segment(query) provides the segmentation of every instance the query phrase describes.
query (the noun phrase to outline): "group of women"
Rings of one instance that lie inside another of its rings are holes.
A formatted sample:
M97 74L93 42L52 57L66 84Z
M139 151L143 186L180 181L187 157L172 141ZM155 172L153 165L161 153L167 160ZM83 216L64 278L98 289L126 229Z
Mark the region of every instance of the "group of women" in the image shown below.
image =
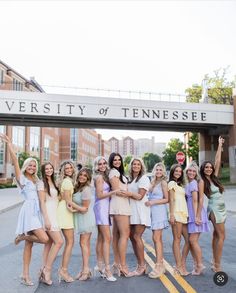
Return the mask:
M222 147L224 140L220 137L214 166L210 161L205 161L200 168L200 176L198 165L193 162L186 168L185 175L180 165L176 164L171 167L168 183L164 163L157 163L153 169L151 183L145 172L145 167L141 158L132 158L129 167L129 176L125 175L122 157L117 153L112 153L108 161L102 156L97 157L94 162L93 171L87 168L82 167L78 172L71 161L66 161L61 164L56 181L54 177L54 166L48 162L41 166L42 179L37 178L38 164L34 158L28 158L20 169L17 158L9 138L4 134L0 134L0 139L6 142L15 168L16 181L25 200L19 214L16 232L15 245L24 240L22 283L28 286L34 285L29 276L29 269L33 244L35 242L44 244L42 267L39 272L39 279L47 285L52 285L52 267L60 249L64 245L61 261L61 265L58 271L59 281L72 282L76 280L84 281L93 276L89 265L91 233L97 228L97 237L96 248L97 264L93 271L109 281L117 281L115 274L127 277L138 276L147 273L147 265L144 258L144 247L142 236L147 226L153 231L153 238L156 254L156 263L154 268L149 274L149 278L157 278L165 273L163 250L162 231L171 225L173 236L173 252L176 264L175 272L181 275L188 275L186 267L186 259L190 250L194 261L193 275L200 275L205 268L202 261L202 252L199 243L199 237L202 232L209 232L209 218L214 227L212 243L213 256L212 261L212 270L216 272L221 271L221 259L225 234L225 226L226 213L223 195L224 188L217 177L220 169ZM82 255L82 267L79 273L73 278L68 271L69 263L74 243L74 230L80 235L80 244ZM129 238L131 242L137 261L137 265L134 271L129 270L126 260L126 252ZM112 238L114 262L110 267L110 244ZM203 207L204 193L208 198L208 211ZM183 235L184 245L181 253L181 239ZM112 237L109 231L112 224Z

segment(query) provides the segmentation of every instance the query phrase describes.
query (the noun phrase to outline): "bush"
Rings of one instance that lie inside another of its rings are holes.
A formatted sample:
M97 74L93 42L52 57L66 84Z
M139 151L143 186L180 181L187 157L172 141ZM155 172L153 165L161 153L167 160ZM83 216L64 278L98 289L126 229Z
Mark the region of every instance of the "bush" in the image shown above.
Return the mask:
M0 189L9 188L15 188L18 187L14 184L10 183L1 183L0 185Z

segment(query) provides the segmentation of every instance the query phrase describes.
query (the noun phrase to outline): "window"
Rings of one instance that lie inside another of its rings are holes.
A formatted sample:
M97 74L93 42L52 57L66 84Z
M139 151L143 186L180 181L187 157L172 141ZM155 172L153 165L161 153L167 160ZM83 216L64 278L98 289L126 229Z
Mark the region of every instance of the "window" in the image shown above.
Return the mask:
M78 130L74 128L70 129L70 140L71 158L72 161L77 161L77 156L78 140Z
M13 126L13 131L12 129L13 133L12 140L13 144L21 148L24 148L25 138L25 127L21 126Z
M16 79L14 77L13 80L13 90L18 91L22 91L23 89L23 83L22 83Z
M50 159L50 139L46 137L44 139L44 161L49 161Z
M40 144L39 146L40 142L40 128L38 127L30 127L30 151L33 152L39 152Z

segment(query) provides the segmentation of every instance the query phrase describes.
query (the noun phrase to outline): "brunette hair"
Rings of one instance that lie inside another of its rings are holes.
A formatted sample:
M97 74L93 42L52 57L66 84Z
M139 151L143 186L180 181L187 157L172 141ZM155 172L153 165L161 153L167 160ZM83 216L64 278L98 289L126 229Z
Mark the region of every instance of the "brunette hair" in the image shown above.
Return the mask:
M57 186L56 186L54 174L54 167L51 162L47 162L45 163L41 166L42 180L44 184L44 187L49 196L51 196L49 182L48 184L48 179L45 173L45 170L47 165L51 165L51 166L53 169L53 174L51 175L51 179L53 184L55 188L58 192L59 194L59 190Z
M205 195L209 198L212 192L211 191L211 186L210 182L206 176L204 172L204 170L206 166L207 163L211 164L212 170L212 172L210 176L210 180L214 183L213 184L219 188L220 193L223 193L224 189L223 185L220 182L218 178L215 174L215 170L214 166L211 161L204 161L201 165L200 170L200 174L202 179L204 183L204 191Z
M113 152L113 153L110 154L109 158L108 162L109 160L109 165L110 169L114 168L117 169L119 171L120 175L119 179L122 183L126 184L125 183L123 179L123 176L126 177L124 173L123 159L122 158L120 154L118 153ZM113 163L115 156L118 156L120 158L121 162L121 166L118 168L114 167L113 164Z
M141 177L146 173L146 168L144 163L142 159L140 158L133 158L130 163L129 165L129 169L130 183L134 180L132 167L134 162L134 161L138 161L141 165L141 169L138 175L135 180L135 182L138 182Z
M169 177L169 183L170 181L174 181L178 184L176 185L183 186L184 184L184 173L182 168L180 164L173 164L171 167ZM174 173L176 169L177 168L179 168L177 167L181 168L182 172L181 176L179 176L181 177L177 179L174 177Z
M90 169L86 167L82 167L79 171L77 175L74 191L75 193L79 191L82 191L86 186L90 186L92 178L92 173L91 169ZM84 183L80 183L79 180L79 176L84 172L85 172L87 177L87 181Z

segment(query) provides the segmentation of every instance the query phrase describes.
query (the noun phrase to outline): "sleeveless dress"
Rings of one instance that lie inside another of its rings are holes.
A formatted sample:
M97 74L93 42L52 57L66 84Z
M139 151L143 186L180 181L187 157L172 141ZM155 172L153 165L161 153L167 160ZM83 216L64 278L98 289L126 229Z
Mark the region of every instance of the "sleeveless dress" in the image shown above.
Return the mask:
M46 191L46 199L45 203L48 217L51 225L51 227L50 231L58 231L60 230L57 219L57 211L59 202L58 197L58 192L54 187L50 186L50 196ZM45 189L43 181L40 180L37 186L38 191L45 191Z
M177 184L175 181L170 181L168 184L168 189L169 191L172 190L174 191L174 216L176 221L185 224L187 224L188 216L188 212L187 205L185 197L185 192L184 188L178 185Z
M68 210L66 201L63 199L59 201L57 212L57 218L60 229L73 229L74 227L73 217L73 213ZM72 195L74 190L73 186L72 181L69 177L66 177L63 181L62 183L60 192L63 193L65 190L70 192L70 195L72 201Z
M196 191L198 194L198 184L196 180L192 180L191 182L187 183L185 187L185 191L187 202L188 212L189 216L188 221L188 233L194 233L209 232L210 230L209 223L207 215L207 213L204 207L202 207L201 216L202 225L196 225L195 222L195 214L193 206L193 203L192 192Z
M83 200L90 200L90 205L89 203L88 211L84 214L77 212L74 213L74 225L76 229L77 233L81 234L92 233L95 229L96 226L95 217L93 210L93 204L92 189L90 186L86 186L83 190L78 192L73 195L73 202L80 206L82 206Z
M208 203L207 212L209 218L210 213L213 212L216 220L216 223L224 223L226 219L226 210L223 194L221 194L218 187L213 184L211 184L211 194Z
M28 232L41 228L43 228L42 216L41 214L38 195L37 190L36 184L23 175L21 175L20 178L18 186L20 189L20 193L24 198L25 199L19 213L16 231L16 235L23 234L23 232L26 236Z
M111 196L110 205L110 215L125 215L130 216L131 214L131 210L129 200L128 198L120 197L115 194ZM111 179L114 177L118 177L119 179L120 174L118 170L114 168L110 171L109 175L109 179ZM119 182L119 188L122 190L127 190L127 180L123 175L123 181L126 182L125 184L120 181Z
M143 200L137 200L130 198L131 215L130 220L130 224L133 225L139 224L140 225L144 225L148 227L152 226L151 225L150 212L150 207L145 206L145 203L148 199L146 193L142 199ZM128 191L136 193L138 193L139 189L144 189L148 191L150 183L149 178L145 175L143 175L139 180L138 182L135 182L136 178L130 183L128 185Z
M108 197L101 199L98 198L95 192L95 199L94 210L96 222L96 225L111 225L110 217L109 212L110 201L110 197ZM110 187L108 183L104 181L103 186L103 192L104 194L110 192Z
M151 207L151 229L154 230L158 230L165 229L169 227L168 214L167 204L156 204L152 206ZM161 185L161 182L155 186L153 190L153 191L148 193L148 200L156 200L163 199L163 193Z

